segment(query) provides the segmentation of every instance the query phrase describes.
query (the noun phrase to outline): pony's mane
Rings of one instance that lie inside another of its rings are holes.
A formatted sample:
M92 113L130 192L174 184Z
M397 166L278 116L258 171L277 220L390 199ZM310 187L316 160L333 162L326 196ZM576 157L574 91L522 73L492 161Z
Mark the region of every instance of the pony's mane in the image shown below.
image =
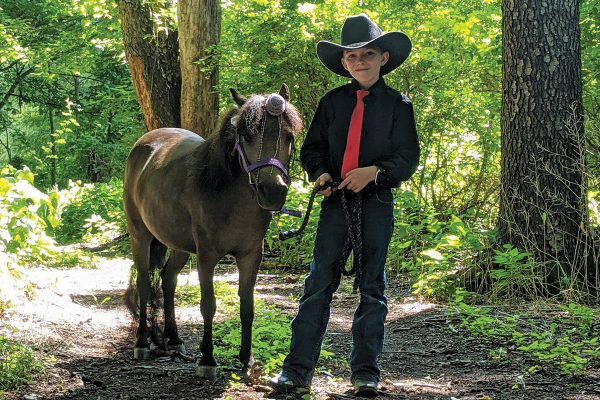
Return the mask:
M206 139L206 143L199 148L197 158L205 161L200 163L197 172L197 178L205 191L219 192L237 176L242 170L239 164L238 155L234 150L237 129L239 129L242 135L249 138L259 133L261 121L266 111L262 107L265 97L261 95L253 95L239 108L234 108L230 110L222 117L218 133L213 135ZM303 126L301 117L296 108L288 102L283 116L289 125L294 136L298 135ZM237 118L237 128L232 122L233 117Z

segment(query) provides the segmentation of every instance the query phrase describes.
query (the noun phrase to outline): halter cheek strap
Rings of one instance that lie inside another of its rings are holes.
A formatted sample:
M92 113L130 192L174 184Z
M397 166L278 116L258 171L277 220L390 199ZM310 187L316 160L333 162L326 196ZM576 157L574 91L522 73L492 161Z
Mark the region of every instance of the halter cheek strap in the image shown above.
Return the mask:
M262 141L264 137L264 133L267 115L266 114L261 127L260 136L260 143L259 160L253 163L249 163L247 155L240 143L240 136L236 135L236 142L234 147L238 154L240 164L247 173L249 177L249 181L252 186L258 183L252 180L252 172L263 167L272 166L280 170L283 174L286 183L291 182L287 168L278 159L273 157L261 159L262 151ZM266 112L270 115L278 118L278 127L277 143L275 157L279 148L279 142L281 133L282 115L285 111L286 107L286 102L284 98L277 94L272 94L267 97L263 106ZM236 126L237 120L234 123L233 118L238 118L237 116L232 118L232 123Z
M280 136L281 136L282 116L286 108L286 102L284 98L277 94L270 94L266 100L263 106L268 114L278 118L278 131L276 149L274 157L261 159L263 140L267 115L265 115L260 132L260 141L259 160L253 163L249 163L247 155L243 147L240 143L240 135L236 134L236 141L234 147L234 152L237 150L240 166L248 173L249 183L256 192L258 182L253 180L252 172L258 169L269 166L275 167L282 172L286 184L289 184L291 180L287 169L279 159L275 158L279 150ZM301 217L301 213L283 207L278 211L297 217ZM239 116L235 115L231 121L232 125L237 126Z

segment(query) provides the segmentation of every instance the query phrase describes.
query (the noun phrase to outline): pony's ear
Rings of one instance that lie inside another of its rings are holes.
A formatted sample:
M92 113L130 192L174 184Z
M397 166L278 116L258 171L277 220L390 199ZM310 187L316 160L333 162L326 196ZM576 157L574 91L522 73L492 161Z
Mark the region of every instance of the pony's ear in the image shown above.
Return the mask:
M247 100L248 99L238 93L235 89L231 88L229 88L232 98L237 105L241 107Z
M283 83L280 89L279 94L280 95L287 101L291 100L290 99L290 94L288 86L284 83Z

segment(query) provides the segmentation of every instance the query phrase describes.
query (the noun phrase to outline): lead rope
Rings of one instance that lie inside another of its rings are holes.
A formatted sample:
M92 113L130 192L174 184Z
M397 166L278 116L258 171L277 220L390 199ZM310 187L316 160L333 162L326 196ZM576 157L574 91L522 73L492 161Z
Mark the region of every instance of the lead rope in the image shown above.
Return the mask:
M354 193L348 190L340 190L341 202L345 217L348 232L341 256L338 262L338 267L343 275L348 276L355 275L353 286L353 293L357 292L363 271L362 258L362 193ZM337 182L328 182L321 186L317 186L312 190L303 222L299 228L286 231L279 234L279 239L283 241L303 234L308 223L316 194L320 191L330 187L336 187L341 183ZM353 266L349 271L345 267L351 251L353 254Z
M353 286L353 293L356 293L363 270L362 257L362 251L363 247L362 238L362 193L355 193L348 190L342 190L341 197L342 207L344 211L348 233L339 263L339 267L342 273L346 276L355 275ZM350 270L346 270L346 263L352 250L353 256L353 265ZM350 205L347 204L350 200Z

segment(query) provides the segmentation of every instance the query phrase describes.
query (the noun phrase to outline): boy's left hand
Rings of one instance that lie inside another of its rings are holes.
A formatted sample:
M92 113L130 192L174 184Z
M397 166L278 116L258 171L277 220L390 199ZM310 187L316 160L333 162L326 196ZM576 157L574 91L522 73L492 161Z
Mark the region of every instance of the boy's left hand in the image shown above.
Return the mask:
M371 182L375 180L377 170L377 166L369 166L367 167L357 168L348 172L345 178L338 187L338 189L342 189L345 187L350 190L356 193L360 192L363 188Z

